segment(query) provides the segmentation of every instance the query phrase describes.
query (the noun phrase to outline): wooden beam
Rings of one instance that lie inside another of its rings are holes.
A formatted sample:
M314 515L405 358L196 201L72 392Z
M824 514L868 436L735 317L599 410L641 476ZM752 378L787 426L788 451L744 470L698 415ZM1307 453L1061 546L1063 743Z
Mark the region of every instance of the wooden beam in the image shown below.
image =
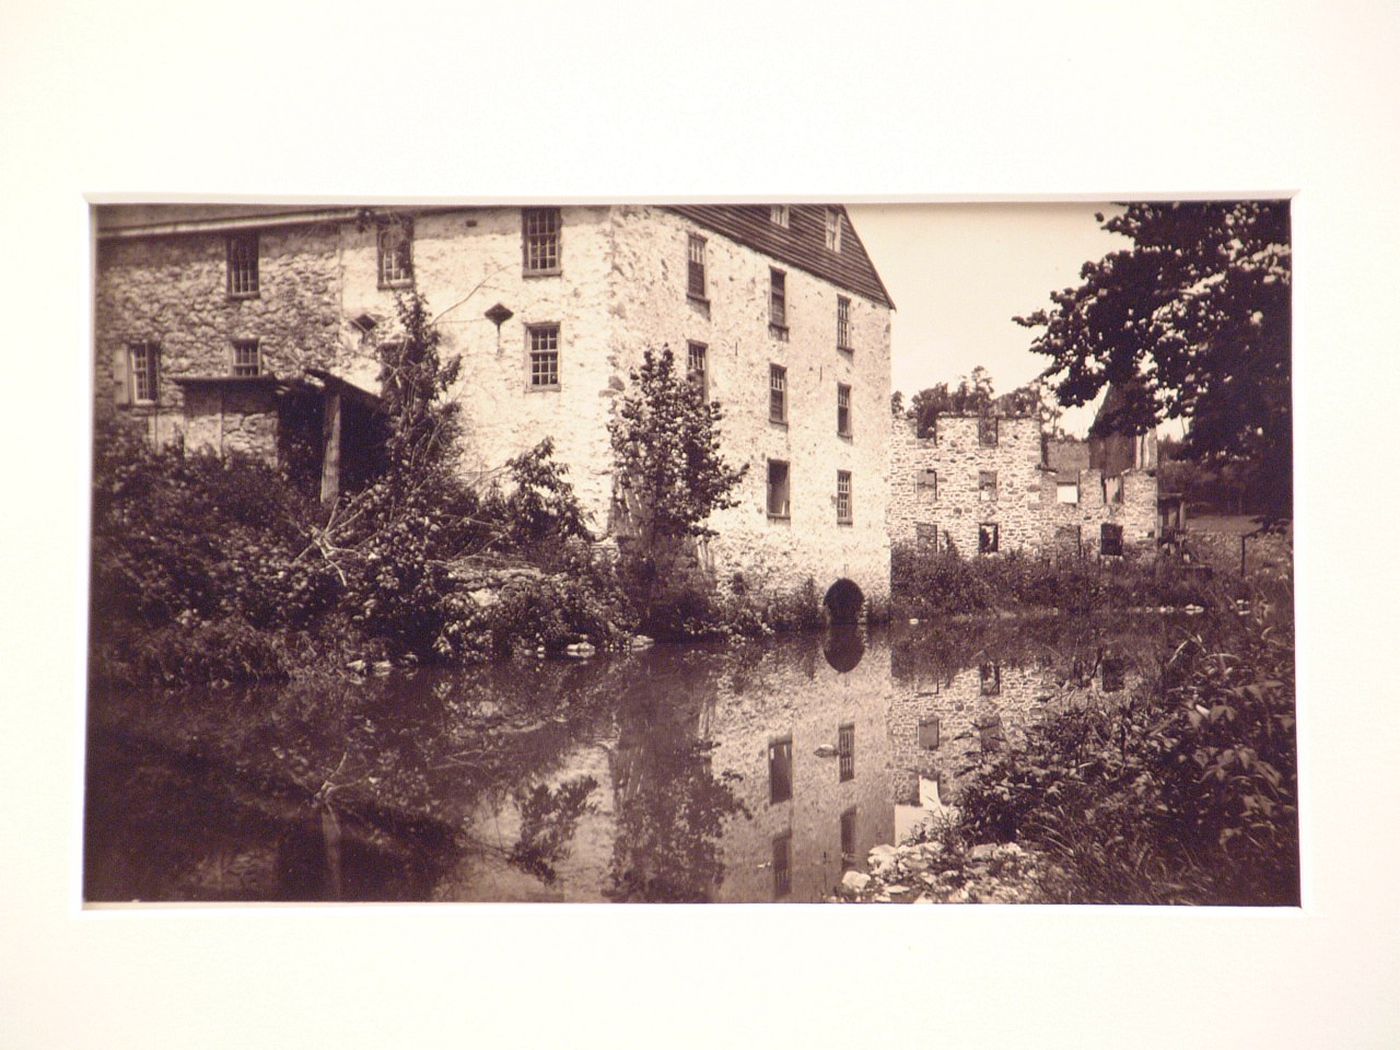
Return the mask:
M341 438L341 425L342 403L339 391L327 390L325 400L323 434L324 438L323 455L323 467L321 485L321 499L323 503L333 502L338 496L340 479Z

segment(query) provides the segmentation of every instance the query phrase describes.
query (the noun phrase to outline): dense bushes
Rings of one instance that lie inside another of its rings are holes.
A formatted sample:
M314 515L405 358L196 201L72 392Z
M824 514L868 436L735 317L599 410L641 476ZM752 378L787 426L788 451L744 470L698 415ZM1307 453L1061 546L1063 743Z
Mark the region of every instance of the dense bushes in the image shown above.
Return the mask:
M141 436L114 425L98 434L94 469L91 628L94 676L119 680L175 682L286 676L352 652L371 657L471 660L521 647L555 649L584 636L598 645L616 644L633 620L610 568L594 563L582 510L548 439L505 464L498 481L480 490L465 485L457 468L457 404L443 396L456 375L456 363L439 360L436 336L421 300L411 296L399 304L402 337L386 341L380 351L388 424L381 476L328 508L302 494L287 475L257 460L147 447ZM490 602L479 603L464 593L459 566L481 556L532 570Z
M914 617L1018 609L1057 609L1082 612L1089 609L1203 605L1207 596L1200 583L1169 563L1127 558L1110 563L1077 558L1035 558L1016 552L996 557L962 558L957 552L922 550L910 544L896 544L892 551L892 600L901 615Z
M1299 898L1293 634L1273 608L1233 624L1224 616L1181 643L1160 676L1124 705L1069 709L1032 728L1023 747L987 756L960 796L964 834L975 840L1021 841L1046 851L1062 874L1047 887L1053 898L1068 902L1249 904L1296 904Z

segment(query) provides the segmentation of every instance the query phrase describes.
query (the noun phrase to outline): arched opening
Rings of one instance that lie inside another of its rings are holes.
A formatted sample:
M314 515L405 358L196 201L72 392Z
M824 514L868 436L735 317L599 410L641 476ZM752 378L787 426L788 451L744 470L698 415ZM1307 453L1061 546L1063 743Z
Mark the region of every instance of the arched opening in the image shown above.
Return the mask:
M823 603L828 612L831 624L850 625L858 622L864 599L862 591L853 581L843 578L834 583L826 593Z
M865 650L865 645L860 626L832 626L828 631L823 646L823 653L829 665L839 673L848 673L860 663Z

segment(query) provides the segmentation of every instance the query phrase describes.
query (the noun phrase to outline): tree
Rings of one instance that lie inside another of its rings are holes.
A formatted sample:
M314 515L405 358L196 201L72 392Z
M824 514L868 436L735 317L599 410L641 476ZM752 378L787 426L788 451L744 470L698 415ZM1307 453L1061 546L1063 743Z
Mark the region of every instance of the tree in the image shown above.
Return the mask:
M987 369L977 365L969 376L960 377L956 386L945 382L919 391L911 400L907 413L903 408L902 397L892 401L892 412L896 415L905 415L916 423L918 437L929 437L938 415L997 415L1006 416L1033 415L1039 420L1043 429L1052 434L1057 433L1061 411L1054 398L1038 379L1003 395L996 396L993 379Z
M1133 203L1111 218L1095 216L1105 230L1128 237L1133 246L1082 266L1079 286L1051 294L1053 308L1013 319L1023 326L1041 329L1030 349L1052 359L1044 372L1062 405L1084 405L1112 382L1127 392L1112 418L1097 421L1104 429L1142 431L1170 418L1190 420L1182 454L1210 469L1237 469L1269 518L1290 516L1292 449L1290 336L1291 290L1289 210L1286 201Z
M711 513L737 505L731 493L747 474L747 464L733 469L721 456L719 427L724 415L718 404L705 402L700 384L677 374L672 350L665 346L658 354L647 348L640 368L631 373L633 392L624 398L610 429L618 480L626 510L644 547L650 551L677 539L710 537L715 532L706 524Z

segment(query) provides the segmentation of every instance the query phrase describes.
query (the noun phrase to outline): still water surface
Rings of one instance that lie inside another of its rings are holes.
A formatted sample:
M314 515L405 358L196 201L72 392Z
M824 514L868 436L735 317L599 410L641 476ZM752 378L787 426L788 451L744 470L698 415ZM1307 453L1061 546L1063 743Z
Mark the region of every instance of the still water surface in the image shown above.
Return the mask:
M1156 617L1106 622L1047 618L832 630L734 645L672 645L587 661L515 662L468 670L425 670L365 682L92 696L89 736L85 888L88 900L820 901L877 844L893 842L908 826L954 799L961 779L982 752L1015 743L1034 720L1064 704L1118 701L1154 669L1183 633L1182 625Z

